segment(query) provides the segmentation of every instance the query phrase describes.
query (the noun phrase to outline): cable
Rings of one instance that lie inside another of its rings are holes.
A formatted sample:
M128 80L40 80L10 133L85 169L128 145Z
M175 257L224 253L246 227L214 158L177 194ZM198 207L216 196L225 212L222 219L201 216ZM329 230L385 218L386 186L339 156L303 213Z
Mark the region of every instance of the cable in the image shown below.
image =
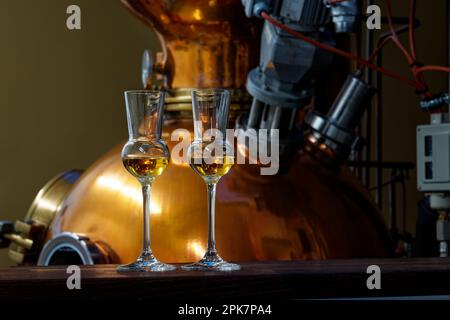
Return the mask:
M416 8L416 0L410 0L410 4L409 25L409 41L411 54L413 59L417 61L417 55L415 43L415 32L414 23Z
M396 33L393 25L392 18L393 14L392 13L392 9L390 0L385 0L386 7L387 11L388 26L392 36L392 40L396 45L402 52L410 65L411 65L415 62L414 61L409 53L399 40L398 37L397 33Z
M378 38L377 45L368 60L369 62L373 62L375 58L380 52L384 47L386 45L391 41L392 41L392 36L390 31L380 35ZM395 32L398 34L408 31L408 25L403 25L395 29ZM365 70L362 67L361 71Z
M423 86L420 82L412 80L401 75L384 68L378 67L372 63L368 61L354 55L350 53L320 42L306 36L301 33L294 30L286 26L280 22L274 19L266 12L262 12L261 15L264 19L293 36L319 48L320 48L352 60L357 61L361 65L368 67L389 77L393 78L413 87L418 90L423 90Z
M415 62L413 66L412 65L412 70L418 80L426 85L426 83L424 78L421 73L417 73L417 67L419 67L417 61L417 54L415 40L415 29L413 25L413 21L415 20L416 8L416 0L410 0L409 21L409 41L411 56L414 62ZM433 95L429 91L424 95L428 98L429 98Z
M417 68L416 72L419 74L421 74L426 71L436 71L450 73L450 69L449 67L441 66L440 66L429 65L425 66Z
M414 0L412 0L410 12L409 23L409 32L410 36L409 38L410 46L412 49L412 53L409 53L405 47L402 44L398 38L398 36L393 26L392 19L392 9L390 0L386 0L385 4L386 4L388 24L392 36L392 40L397 47L401 50L409 64L414 77L417 82L420 83L420 88L417 92L430 99L433 95L428 88L422 75L417 73L416 70L418 67L415 56L416 56L415 49L414 37L413 28L414 15L415 11L415 5Z
M381 42L380 40L377 44L377 46L368 59L369 62L372 62L379 53L388 43L392 41L392 36L386 36L388 37L380 38Z
M450 68L442 66L420 66L416 61L417 56L416 51L414 35L414 21L416 5L416 0L411 0L410 6L409 29L409 38L411 53L409 53L399 40L397 32L400 32L400 29L394 29L392 19L392 9L390 0L386 0L387 14L390 35L381 41L367 61L351 53L320 42L306 36L290 28L273 18L266 12L261 12L261 17L277 27L281 29L295 37L304 41L321 49L326 50L335 54L357 62L361 66L361 70L367 67L372 69L387 76L402 82L416 89L417 93L429 98L434 97L429 89L423 77L423 73L427 71L437 71L450 73ZM372 61L383 47L390 42L391 40L402 52L410 65L412 72L414 76L414 80L408 78L382 67L373 64ZM335 0L335 3L347 1L348 0Z
M396 174L392 176L391 175L390 179L384 182L380 185L373 186L367 189L370 191L373 191L379 188L383 188L398 182L401 181L402 177L402 175L398 174Z
M401 50L409 64L412 72L414 76L415 80L421 84L421 89L417 91L427 97L431 97L432 95L427 86L422 76L416 73L417 65L416 61L403 45L400 41L396 32L393 26L392 19L393 14L392 13L392 8L390 0L385 0L386 7L387 11L387 16L389 29L392 35L392 40L397 47ZM413 19L410 18L409 25L411 30L411 26ZM411 47L411 41L410 44ZM413 1L415 0L410 0Z
M416 69L416 73L419 75L426 71L436 71L450 73L450 69L449 67L432 65L428 65L426 66L419 67Z

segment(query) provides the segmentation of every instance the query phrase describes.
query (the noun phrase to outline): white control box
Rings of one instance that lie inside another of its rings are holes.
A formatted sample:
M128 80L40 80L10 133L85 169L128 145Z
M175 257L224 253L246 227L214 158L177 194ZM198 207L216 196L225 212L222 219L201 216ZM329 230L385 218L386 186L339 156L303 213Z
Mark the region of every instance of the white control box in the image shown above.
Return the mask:
M418 190L424 192L450 192L450 123L437 124L423 125L417 127L417 180Z

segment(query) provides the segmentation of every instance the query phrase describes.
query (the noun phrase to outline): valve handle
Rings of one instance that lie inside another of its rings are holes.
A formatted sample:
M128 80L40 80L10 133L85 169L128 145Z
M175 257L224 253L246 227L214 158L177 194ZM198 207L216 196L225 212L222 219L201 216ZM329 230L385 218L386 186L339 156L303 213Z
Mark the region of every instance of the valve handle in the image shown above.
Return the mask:
M10 245L11 240L5 237L6 236L10 235L15 232L14 223L10 221L0 221L0 248L4 248Z

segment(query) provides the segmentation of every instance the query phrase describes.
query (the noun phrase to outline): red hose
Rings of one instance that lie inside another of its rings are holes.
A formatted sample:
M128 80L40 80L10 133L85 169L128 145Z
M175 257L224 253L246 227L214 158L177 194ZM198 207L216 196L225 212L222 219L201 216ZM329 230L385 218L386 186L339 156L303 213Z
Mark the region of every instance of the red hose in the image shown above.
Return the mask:
M392 11L391 4L390 0L386 0L387 15L389 31L391 32L392 36L392 40L400 50L401 50L409 64L412 65L414 62L414 60L406 49L401 43L396 32L395 31L392 20Z
M416 60L417 58L416 48L415 43L415 32L414 23L416 7L416 0L410 0L410 4L409 23L409 41L411 54L413 59Z
M426 71L436 71L450 73L450 69L449 67L430 65L426 65L428 66L419 67L416 69L416 73L419 75Z
M418 90L423 90L423 87L421 83L410 79L384 68L379 67L368 61L356 56L351 53L320 42L306 36L301 33L294 30L286 26L278 21L274 19L268 14L266 12L262 12L261 15L267 21L295 37L313 45L317 47L348 59L356 61L361 65L365 66L383 74L389 77L393 78L411 86Z

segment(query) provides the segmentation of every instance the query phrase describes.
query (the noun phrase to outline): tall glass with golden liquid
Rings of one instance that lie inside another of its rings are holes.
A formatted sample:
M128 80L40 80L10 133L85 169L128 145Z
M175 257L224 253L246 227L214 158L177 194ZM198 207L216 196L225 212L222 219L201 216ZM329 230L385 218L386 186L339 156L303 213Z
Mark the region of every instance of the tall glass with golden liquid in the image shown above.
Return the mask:
M170 154L167 146L161 138L164 104L164 93L159 91L143 90L125 91L125 98L128 124L129 140L124 146L121 154L123 163L128 172L138 179L142 186L143 202L143 242L141 254L136 261L130 264L118 266L117 271L121 272L148 271L167 271L174 270L175 267L158 261L153 254L150 243L150 195L152 184L157 176L162 174L169 162Z
M220 257L216 248L215 225L215 204L216 186L222 176L228 173L234 163L233 149L227 141L227 135L226 133L230 103L230 91L219 89L192 90L192 103L194 123L194 139L189 148L188 157L191 168L202 177L206 184L207 189L208 207L208 236L206 252L203 258L199 261L195 263L182 266L182 270L201 270L228 271L239 270L240 266L236 264L227 262Z

